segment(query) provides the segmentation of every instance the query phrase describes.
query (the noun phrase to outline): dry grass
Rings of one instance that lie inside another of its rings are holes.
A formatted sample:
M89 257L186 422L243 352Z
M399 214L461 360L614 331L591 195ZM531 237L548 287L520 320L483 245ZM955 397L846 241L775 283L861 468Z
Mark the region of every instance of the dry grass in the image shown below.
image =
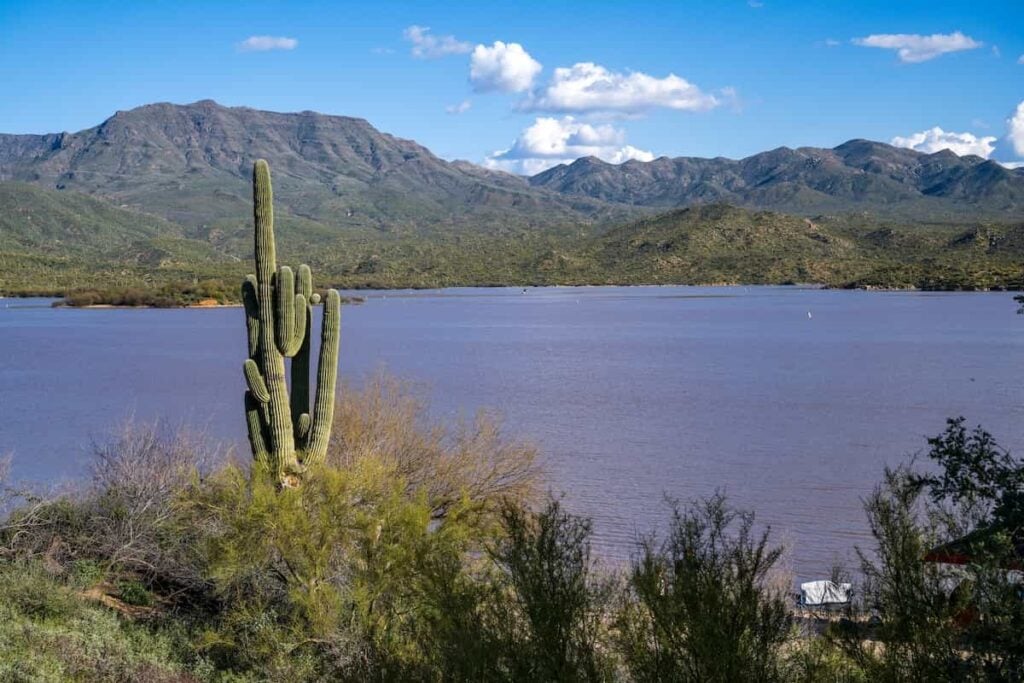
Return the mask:
M399 474L410 491L425 494L437 517L442 517L455 502L464 498L488 506L509 498L519 501L532 500L536 495L540 478L536 447L513 439L503 434L501 420L492 413L481 411L474 420L447 427L429 418L429 405L409 384L379 373L359 389L344 388L338 399L328 456L329 463L346 469L367 458L378 460Z

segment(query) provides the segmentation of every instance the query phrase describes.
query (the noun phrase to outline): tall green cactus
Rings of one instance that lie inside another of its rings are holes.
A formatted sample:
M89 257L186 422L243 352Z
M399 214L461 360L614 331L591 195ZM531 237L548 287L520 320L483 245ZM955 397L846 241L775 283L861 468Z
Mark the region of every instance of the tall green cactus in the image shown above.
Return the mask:
M256 274L247 276L242 285L242 297L246 315L249 357L242 366L248 389L244 396L249 439L256 465L275 478L280 486L296 487L309 468L325 459L333 416L338 362L340 319L340 296L336 290L329 290L323 302L323 316L315 398L312 413L309 404L312 306L320 303L320 296L313 292L311 271L307 265L299 266L297 275L287 266L277 266L276 262L270 170L266 160L256 160L253 170ZM285 357L291 358L291 392L286 385Z

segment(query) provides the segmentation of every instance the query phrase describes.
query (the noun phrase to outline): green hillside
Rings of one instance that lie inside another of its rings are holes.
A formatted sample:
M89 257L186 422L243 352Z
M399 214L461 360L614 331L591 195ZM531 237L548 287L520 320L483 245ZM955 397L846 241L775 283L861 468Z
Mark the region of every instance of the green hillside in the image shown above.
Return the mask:
M930 289L1020 288L1024 283L1024 225L999 223L933 224L887 222L858 215L808 218L715 204L673 210L601 231L585 225L570 233L511 227L498 234L436 229L429 234L404 233L385 235L371 231L337 231L317 222L289 216L280 221L281 257L287 262L304 253L320 275L320 284L349 288L379 288L505 285L597 284L817 283L840 287L914 287ZM147 290L163 301L194 300L213 290L232 298L251 257L250 231L243 215L234 229L211 227L190 230L160 218L123 209L95 197L20 183L0 183L0 294L57 293L89 289L88 300L119 299L138 299L138 290Z
M163 219L122 209L102 200L74 192L47 190L24 183L0 183L0 292L17 293L36 291L51 292L82 286L130 286L191 276L195 274L220 272L232 262L207 243L184 237L180 227Z

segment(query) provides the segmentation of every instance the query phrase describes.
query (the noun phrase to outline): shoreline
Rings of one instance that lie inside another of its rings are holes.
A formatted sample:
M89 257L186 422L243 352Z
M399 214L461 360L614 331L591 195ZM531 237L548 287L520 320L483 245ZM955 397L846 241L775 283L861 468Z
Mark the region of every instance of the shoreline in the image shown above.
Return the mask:
M408 287L355 288L341 291L365 293L414 292L493 289L498 290L520 290L524 293L529 290L552 289L649 288L703 288L730 289L758 287L767 288L806 289L837 291L859 291L875 293L919 293L966 294L989 293L1017 293L1024 289L996 287L992 288L961 288L955 289L939 288L863 286L853 287L838 286L819 283L787 283L783 284L714 282L705 284L652 283L604 284L484 285L453 285L433 287L412 286ZM56 308L104 310L115 309L165 309L169 310L239 308L243 306L240 302L210 304L198 303L167 306L106 304L100 303L77 306L65 303L64 297L11 293L0 295L0 299L53 299L49 306ZM360 305L366 302L367 296L347 296L342 294L342 305Z

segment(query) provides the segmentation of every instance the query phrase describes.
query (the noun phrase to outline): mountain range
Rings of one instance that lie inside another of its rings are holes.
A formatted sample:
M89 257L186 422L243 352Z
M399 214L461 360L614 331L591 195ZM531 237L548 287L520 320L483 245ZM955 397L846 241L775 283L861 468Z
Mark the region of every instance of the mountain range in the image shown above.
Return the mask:
M739 160L680 157L610 164L589 156L527 178L485 169L464 161L446 162L415 142L384 134L362 119L306 112L278 113L221 105L207 99L190 105L155 104L118 112L97 126L80 132L36 135L0 135L0 181L19 180L51 189L72 190L104 198L122 207L152 213L190 228L246 219L252 160L262 157L272 161L279 205L291 216L351 230L370 229L387 233L447 228L502 231L512 227L552 227L613 222L645 209L659 209L718 202L804 215L858 211L880 216L941 220L968 217L1015 217L1024 207L1024 169L1011 170L976 156L960 157L947 150L927 154L866 140L852 140L834 148L779 148Z
M339 281L367 284L451 284L534 281L606 281L605 273L618 273L624 281L695 281L736 277L759 281L856 277L863 269L821 265L899 259L901 250L938 257L965 225L1013 223L1024 213L1024 169L1011 170L976 156L959 156L949 151L926 154L866 140L852 140L833 148L780 148L738 160L679 157L611 164L589 156L527 178L487 169L465 161L445 161L417 143L380 132L363 119L306 112L276 113L203 101L187 105L160 103L118 112L97 126L74 133L0 136L0 265L32 262L35 282L69 260L107 263L103 272L115 272L117 265L166 268L183 275L205 263L212 270L251 257L251 165L255 158L268 158L273 170L279 231L284 255L298 254L332 268ZM793 258L786 267L748 268L726 254L730 250L749 259ZM907 232L933 230L946 225L939 241L925 242ZM896 236L883 245L864 236L881 230ZM646 252L637 230L658 233ZM12 275L7 273L0 285L12 290ZM72 282L64 272L52 281ZM746 211L725 211L726 203Z
M529 178L530 185L572 196L594 198L619 204L667 208L703 203L724 202L741 206L805 215L857 211L884 217L948 220L984 217L1012 217L1024 208L1024 169L1010 170L993 161L976 156L961 157L946 149L930 154L865 140L851 140L832 149L805 147L794 149L780 148L738 160L719 158L663 157L647 162L631 160L616 166L590 156L556 167Z
M188 105L154 104L116 113L98 126L80 132L39 135L0 135L0 181L23 181L51 189L76 191L104 198L123 208L152 213L191 229L221 227L247 221L251 199L251 166L256 158L268 158L274 174L276 203L282 215L297 222L311 221L353 232L370 231L385 233L421 232L436 228L460 228L498 232L514 227L556 227L600 217L617 218L627 214L597 200L564 195L530 185L524 178L490 171L466 162L446 162L415 142L383 134L362 119L305 112L284 114L239 107L227 108L208 100Z

